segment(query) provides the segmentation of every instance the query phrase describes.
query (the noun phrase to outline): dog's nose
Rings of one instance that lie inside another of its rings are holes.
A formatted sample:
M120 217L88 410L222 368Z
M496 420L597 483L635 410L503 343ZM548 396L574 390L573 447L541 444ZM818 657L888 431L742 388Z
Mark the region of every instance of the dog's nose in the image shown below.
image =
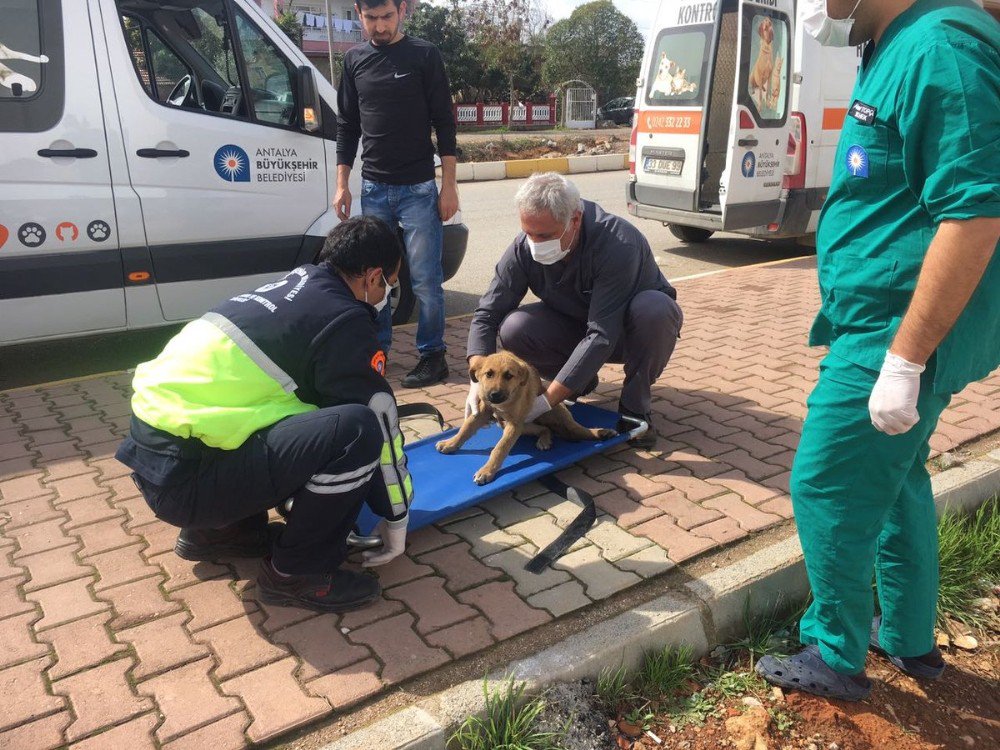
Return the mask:
M488 401L492 404L500 404L504 402L507 398L507 394L502 391L496 390L490 392L487 397Z

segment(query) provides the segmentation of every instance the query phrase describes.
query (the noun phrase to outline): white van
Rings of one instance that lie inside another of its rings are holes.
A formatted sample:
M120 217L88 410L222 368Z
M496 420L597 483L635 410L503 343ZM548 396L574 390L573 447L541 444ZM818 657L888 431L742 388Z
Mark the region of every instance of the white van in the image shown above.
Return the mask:
M196 317L228 296L264 283L314 257L337 220L330 206L336 171L336 92L256 3L245 0L0 0L0 344L160 325ZM446 230L445 277L453 277L463 257L468 233L458 223ZM405 284L395 320L409 317L414 301ZM359 169L354 169L354 194L359 196Z
M760 238L791 238L813 233L830 183L837 144L860 63L861 48L826 48L804 32L796 17L794 0L662 0L647 44L636 97L627 198L631 214L665 223L680 240L702 242L718 231L734 231Z

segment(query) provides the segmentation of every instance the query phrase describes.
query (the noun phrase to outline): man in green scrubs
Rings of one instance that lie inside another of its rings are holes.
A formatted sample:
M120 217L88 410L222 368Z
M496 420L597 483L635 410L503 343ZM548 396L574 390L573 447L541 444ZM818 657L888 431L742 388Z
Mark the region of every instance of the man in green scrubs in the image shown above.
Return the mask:
M824 44L844 46L867 43L836 156L831 188L819 222L817 249L822 306L810 336L811 345L829 345L809 407L792 474L792 499L814 601L800 623L805 651L786 659L766 657L757 669L770 682L830 697L861 700L871 692L864 670L868 647L885 654L897 667L915 676L936 678L945 667L933 639L938 583L938 558L935 509L926 463L931 435L952 394L1000 366L1000 106L1000 25L970 0L828 0L804 15L805 28ZM877 580L881 617L873 621L872 570Z

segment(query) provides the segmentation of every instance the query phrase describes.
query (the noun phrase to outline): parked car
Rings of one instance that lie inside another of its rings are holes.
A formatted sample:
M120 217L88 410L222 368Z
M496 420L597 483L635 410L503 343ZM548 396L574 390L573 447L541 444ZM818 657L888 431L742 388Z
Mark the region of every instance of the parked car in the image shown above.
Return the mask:
M635 101L634 97L630 96L628 97L621 97L610 100L598 109L597 116L598 121L603 120L609 120L619 125L632 125L633 112Z

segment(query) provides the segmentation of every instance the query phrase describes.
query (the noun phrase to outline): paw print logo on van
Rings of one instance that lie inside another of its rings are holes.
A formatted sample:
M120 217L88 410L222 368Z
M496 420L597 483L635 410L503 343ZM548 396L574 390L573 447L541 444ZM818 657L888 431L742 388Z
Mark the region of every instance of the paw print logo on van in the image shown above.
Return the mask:
M250 163L247 152L237 145L229 144L221 147L216 151L214 159L214 167L219 177L228 182L251 182Z
M34 222L29 222L22 225L18 231L18 238L23 245L30 248L34 248L44 244L46 237L46 232L42 226Z

